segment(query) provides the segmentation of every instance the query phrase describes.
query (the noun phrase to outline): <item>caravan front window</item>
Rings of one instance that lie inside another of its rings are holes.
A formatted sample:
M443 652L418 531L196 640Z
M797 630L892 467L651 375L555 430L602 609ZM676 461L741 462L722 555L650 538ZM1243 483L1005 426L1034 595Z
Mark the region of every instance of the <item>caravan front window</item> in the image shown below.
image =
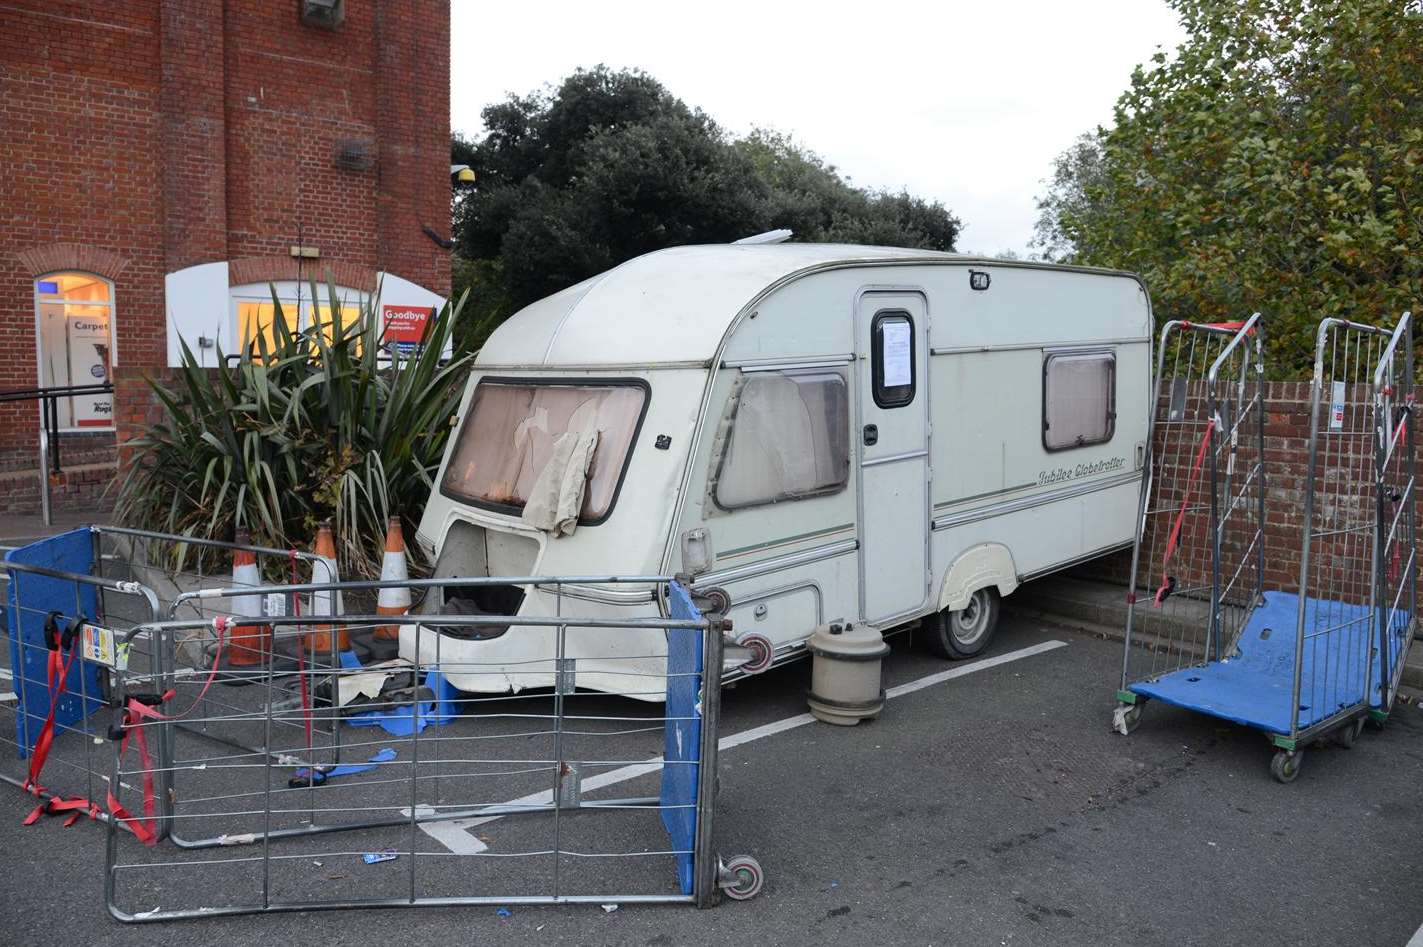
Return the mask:
M580 521L586 524L601 522L612 509L646 405L648 388L640 381L616 381L595 383L484 379L477 387L440 489L448 496L509 513L521 510L531 488L551 454L555 439L568 432L598 433L598 440L585 493Z

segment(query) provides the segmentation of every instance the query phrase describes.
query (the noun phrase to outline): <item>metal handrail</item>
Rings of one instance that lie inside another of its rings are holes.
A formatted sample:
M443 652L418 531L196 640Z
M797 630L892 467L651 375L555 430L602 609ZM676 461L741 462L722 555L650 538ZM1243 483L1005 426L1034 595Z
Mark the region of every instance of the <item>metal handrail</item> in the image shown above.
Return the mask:
M114 385L110 382L102 384L41 387L0 391L0 403L10 403L23 401L38 401L41 406L41 426L39 447L41 482L41 509L43 521L46 526L52 525L52 514L49 475L62 473L57 404L57 399L92 394L113 394Z
M54 386L0 391L0 402L9 402L27 400L38 400L48 398L56 398L87 394L112 393L113 383L67 386Z

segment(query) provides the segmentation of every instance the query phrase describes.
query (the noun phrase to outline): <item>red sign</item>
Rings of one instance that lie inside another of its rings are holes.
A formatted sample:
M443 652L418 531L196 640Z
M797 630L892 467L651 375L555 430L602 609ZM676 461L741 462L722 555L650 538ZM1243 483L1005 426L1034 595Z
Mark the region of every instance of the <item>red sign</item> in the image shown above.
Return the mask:
M427 325L433 310L429 307L398 305L384 305L384 339L390 343L420 343L423 339Z

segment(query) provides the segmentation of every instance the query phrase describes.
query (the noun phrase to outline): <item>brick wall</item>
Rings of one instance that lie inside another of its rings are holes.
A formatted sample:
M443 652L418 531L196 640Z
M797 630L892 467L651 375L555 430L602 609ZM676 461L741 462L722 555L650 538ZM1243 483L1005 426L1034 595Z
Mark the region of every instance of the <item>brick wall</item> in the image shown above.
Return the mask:
M1306 382L1269 382L1265 387L1266 420L1265 429L1266 500L1265 511L1265 588L1295 592L1299 583L1304 504L1307 483L1310 412L1310 385ZM1371 502L1372 488L1366 484L1359 488L1365 496L1342 496L1346 485L1358 482L1360 471L1372 471L1372 457L1362 456L1363 438L1355 438L1347 451L1320 458L1316 468L1323 479L1315 494L1330 503L1350 502L1355 504ZM1127 584L1132 554L1127 550L1076 567L1072 575ZM1312 554L1313 570L1324 564L1337 563L1336 580L1363 553L1358 549L1320 543ZM1143 571L1153 589L1159 581L1160 564L1152 562ZM1207 537L1182 535L1182 547L1202 547ZM1172 517L1156 520L1156 529L1167 527ZM1154 536L1149 532L1142 548L1150 548ZM1234 536L1238 549L1243 535ZM1351 403L1360 397L1351 393Z
M38 382L33 282L40 275L67 268L97 271L113 281L117 333L115 415L120 440L154 415L155 407L142 378L167 365L164 274L204 262L266 260L255 269L295 278L358 280L365 289L378 270L390 271L445 296L450 288L449 256L420 230L449 231L449 0L367 0L347 4L347 20L334 31L303 25L293 0L14 0L0 5L0 255L0 390L32 387ZM32 404L0 405L0 471L36 467L37 408ZM0 482L0 512L33 507L18 485ZM353 145L371 155L369 167L351 169L337 162L338 151ZM320 260L297 263L288 254L297 242L320 248ZM256 271L240 262L234 273Z
M448 255L429 239L411 241L408 236L427 226L445 238L451 236L450 194L432 189L425 183L420 169L438 152L447 172L450 135L448 97L450 42L448 8L433 16L429 0L391 0L376 7L378 29L382 40L378 46L376 98L380 173L377 209L378 251L386 269L422 284L443 296L449 295L451 274ZM436 97L431 95L432 76L445 84Z
M0 390L33 387L38 381L33 279L65 267L98 272L115 283L120 327L140 327L162 315L162 196L155 163L161 151L158 118L160 82L158 3L123 2L22 2L0 5L0 180L0 370ZM34 403L0 404L0 468L37 468L38 407ZM156 354L140 333L121 335L116 354L119 365L150 364ZM0 484L0 510L14 487Z

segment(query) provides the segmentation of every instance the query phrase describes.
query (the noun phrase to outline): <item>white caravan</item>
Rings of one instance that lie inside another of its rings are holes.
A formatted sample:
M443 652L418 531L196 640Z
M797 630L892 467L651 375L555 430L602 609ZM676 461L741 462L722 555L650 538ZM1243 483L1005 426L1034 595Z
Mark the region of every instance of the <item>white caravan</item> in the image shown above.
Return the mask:
M776 662L797 657L816 626L841 619L888 629L922 617L928 647L950 659L978 654L993 635L1000 600L1027 580L1131 543L1148 427L1152 314L1146 289L1132 274L862 246L782 244L683 247L648 254L524 308L498 328L478 356L461 404L455 431L416 537L442 576L642 576L683 573L730 593L735 631L769 637ZM482 638L434 623L402 631L402 656L445 665L450 681L463 690L490 693L553 686L554 638L549 629L519 628ZM565 648L581 687L660 700L636 685L639 673L662 674L662 632L572 629ZM421 611L552 615L553 595L498 587L428 595ZM612 618L657 615L660 605L645 586L570 588L562 613Z

